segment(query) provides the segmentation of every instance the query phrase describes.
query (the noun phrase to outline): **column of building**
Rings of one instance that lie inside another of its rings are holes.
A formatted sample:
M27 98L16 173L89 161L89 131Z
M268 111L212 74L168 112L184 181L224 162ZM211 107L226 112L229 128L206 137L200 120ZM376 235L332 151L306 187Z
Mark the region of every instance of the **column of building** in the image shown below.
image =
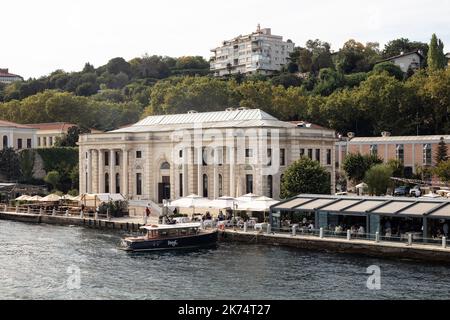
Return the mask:
M128 149L124 148L123 150L122 148L122 180L121 178L122 183L121 192L123 196L128 197L129 191L129 187L128 180L129 176L128 175L129 171L129 167L128 162L129 162L128 157L129 159Z

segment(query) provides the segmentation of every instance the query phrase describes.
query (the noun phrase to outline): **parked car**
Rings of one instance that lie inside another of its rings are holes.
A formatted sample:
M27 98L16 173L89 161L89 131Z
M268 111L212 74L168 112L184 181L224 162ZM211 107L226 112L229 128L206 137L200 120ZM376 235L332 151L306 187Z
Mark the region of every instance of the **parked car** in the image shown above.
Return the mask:
M414 186L410 191L410 195L416 197L420 197L422 194L422 192L419 186Z
M406 186L402 186L395 188L394 192L394 196L409 196L410 194L410 188Z

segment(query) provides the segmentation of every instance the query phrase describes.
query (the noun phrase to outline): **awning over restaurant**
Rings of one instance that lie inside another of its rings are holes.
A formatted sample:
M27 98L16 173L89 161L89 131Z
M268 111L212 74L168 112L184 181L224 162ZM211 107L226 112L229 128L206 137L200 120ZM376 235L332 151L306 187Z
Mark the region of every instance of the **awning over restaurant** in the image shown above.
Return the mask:
M314 210L321 207L326 205L334 201L334 199L316 199L316 200L309 202L305 203L305 204L298 207L297 208L297 209L302 210Z
M340 211L350 206L358 204L362 200L349 200L343 199L321 208L322 211Z
M308 198L294 198L294 199L284 202L282 202L278 203L274 208L273 206L273 210L291 210L309 201L312 201L312 199Z
M340 196L312 195L300 195L296 197L276 204L271 207L271 212L282 211L306 211L329 212L335 214L349 215L362 214L373 214L383 216L406 217L411 217L450 218L450 201L446 199L414 198L371 197Z

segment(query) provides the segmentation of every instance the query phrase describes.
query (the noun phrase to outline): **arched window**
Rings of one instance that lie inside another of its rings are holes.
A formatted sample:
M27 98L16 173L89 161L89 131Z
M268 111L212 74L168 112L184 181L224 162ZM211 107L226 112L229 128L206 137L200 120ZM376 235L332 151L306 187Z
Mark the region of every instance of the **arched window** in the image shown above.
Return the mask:
M218 177L218 196L221 197L223 196L223 179L221 174L219 174Z
M3 149L9 148L8 147L8 138L5 134L5 136L3 136Z
M205 173L203 176L203 197L207 198L208 196L208 177Z
M115 178L115 186L116 184L115 188L115 190L116 188L115 193L119 194L117 193L120 193L120 174L118 173L116 173Z
M273 177L272 175L268 175L267 178L267 184L268 196L269 198L273 198Z
M109 182L110 182L109 179L109 173L105 173L105 179L104 183L105 187L105 193L110 193Z
M161 170L166 170L170 169L170 164L167 162L163 162L160 167Z

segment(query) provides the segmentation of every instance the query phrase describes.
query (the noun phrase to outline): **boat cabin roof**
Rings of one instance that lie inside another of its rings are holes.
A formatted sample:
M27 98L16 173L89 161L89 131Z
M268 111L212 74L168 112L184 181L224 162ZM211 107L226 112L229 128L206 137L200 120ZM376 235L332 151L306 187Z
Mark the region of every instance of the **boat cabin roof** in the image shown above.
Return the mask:
M179 224L165 225L161 225L163 224L157 225L149 225L141 227L141 229L144 229L149 231L162 230L171 230L178 229L195 228L199 228L201 227L201 223L177 223Z

